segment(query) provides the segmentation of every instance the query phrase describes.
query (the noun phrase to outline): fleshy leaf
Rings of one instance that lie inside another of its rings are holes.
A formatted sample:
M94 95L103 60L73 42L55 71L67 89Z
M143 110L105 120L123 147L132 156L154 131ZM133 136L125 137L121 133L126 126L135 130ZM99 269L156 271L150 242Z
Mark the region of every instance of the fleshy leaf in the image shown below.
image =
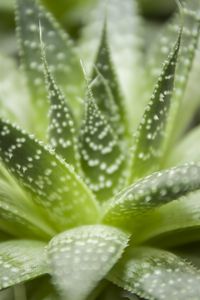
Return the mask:
M110 123L113 129L122 140L126 137L129 131L127 121L127 113L125 109L126 108L124 100L120 90L119 86L112 61L111 62L110 52L107 39L107 24L105 23L102 34L101 41L98 51L92 76L93 80L92 91L95 98L100 109L105 115Z
M196 269L188 262L170 252L153 248L143 247L138 247L140 248L131 249L120 261L109 274L109 279L113 282L121 287L138 295L147 299L158 300L165 300L169 299L174 300L179 300L198 299L200 292L200 271Z
M100 201L105 201L112 197L124 184L126 177L125 165L126 163L126 158L122 151L122 150L112 129L98 107L91 93L88 91L86 106L86 110L85 121L82 129L80 145L81 153L82 168L85 174L86 182L94 193L95 193Z
M94 9L87 16L86 22L87 26L84 28L82 36L82 46L80 55L81 55L84 62L89 65L88 69L91 69L90 65L93 64L95 57L93 56L97 51L105 18L107 19L108 37L111 55L116 71L118 77L121 84L123 94L125 94L128 108L128 114L131 124L136 125L141 114L141 110L143 109L143 103L138 102L138 96L140 95L139 88L144 79L142 76L141 67L142 56L141 43L142 45L140 20L136 1L129 0L123 1L115 0L105 1L107 0L96 1Z
M32 203L30 195L20 188L20 187L7 172L4 171L5 179L4 177L0 178L0 228L6 232L10 234L18 237L23 236L26 238L39 238L47 239L56 233L45 221L44 217L34 204Z
M84 226L67 231L53 238L48 247L52 275L54 279L55 286L59 289L64 299L73 300L85 300L93 290L105 276L119 259L121 256L124 249L127 245L128 240L128 236L118 229L102 225L94 225L92 226Z
M57 153L63 157L66 161L68 163L75 167L78 170L80 170L80 160L78 150L78 145L77 134L75 126L75 121L71 110L68 105L62 92L57 85L49 69L46 59L45 49L42 43L42 54L43 58L45 75L47 84L50 103L50 111L49 116L50 114L49 135L50 143Z
M134 244L139 244L144 243L144 241L160 247L173 247L195 241L199 240L200 226L200 203L199 198L200 194L199 190L183 197L178 201L174 201L164 206L158 208L150 212L146 215L138 219L136 226L133 229L132 233L134 237ZM136 233L140 232L139 235Z
M149 68L146 69L150 72L147 74L148 78L152 78L152 83L153 85L160 71L160 67L173 42L175 41L179 29L180 21L180 16L182 19L182 24L183 28L182 39L180 49L180 53L179 58L176 69L176 76L174 86L175 91L172 98L173 108L170 117L170 126L169 130L172 135L171 139L176 136L180 130L187 125L186 118L182 118L181 111L185 110L183 98L188 79L193 62L198 43L199 36L200 22L200 18L199 14L200 8L200 2L196 0L181 1L183 7L181 10L181 17L179 13L175 16L171 23L164 26L159 36L154 42L155 47L150 51L149 56ZM177 130L173 130L175 126Z
M12 241L4 242L0 243L0 289L6 288L13 285L32 279L48 272L48 266L45 253L45 244L41 242L36 241L22 240L18 241Z
M41 207L45 208L51 218L52 223L59 229L63 229L80 224L95 222L98 220L98 211L97 204L90 191L76 174L71 167L54 154L54 152L46 147L46 148L32 137L28 135L23 131L7 122L0 121L0 156L3 162L8 169L16 178L24 186L34 195L34 199Z
M136 217L141 215L153 209L175 200L193 191L200 189L200 165L190 164L155 173L142 179L121 192L109 203L104 216L104 222L110 225L113 225L124 228L129 231L133 228Z
M180 140L174 148L169 157L165 165L169 167L175 165L186 163L190 161L199 162L200 160L200 146L199 142L200 138L200 128L199 126L187 133L182 140Z
M164 153L165 147L165 142L167 138L167 127L169 120L169 113L171 106L171 100L173 91L176 66L177 59L180 43L181 35L180 31L178 38L178 40L173 48L164 64L163 70L158 80L154 91L149 103L146 108L143 116L139 126L136 132L135 137L133 153L132 174L130 181L133 182L133 180L140 178L149 173L153 171L157 171L161 162Z
M72 43L66 33L59 28L59 26L50 14L35 0L17 0L17 16L18 34L20 45L22 61L27 75L27 79L32 99L36 106L37 112L40 113L39 118L40 127L43 122L47 123L47 119L45 120L45 114L47 110L46 100L46 90L43 78L43 68L41 64L41 56L39 32L39 21L42 28L43 36L43 40L46 46L46 50L47 60L50 64L50 69L53 73L58 84L58 85L62 87L65 94L76 112L81 107L78 99L82 94L83 85L84 81L82 77L82 73L79 61L73 48Z

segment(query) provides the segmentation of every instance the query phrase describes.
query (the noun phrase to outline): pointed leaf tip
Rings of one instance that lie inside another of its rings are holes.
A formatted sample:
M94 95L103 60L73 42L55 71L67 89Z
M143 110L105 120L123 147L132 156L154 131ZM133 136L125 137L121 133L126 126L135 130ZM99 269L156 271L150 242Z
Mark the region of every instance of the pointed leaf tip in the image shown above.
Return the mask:
M143 116L139 126L136 132L133 150L132 175L129 182L133 182L133 180L140 178L149 173L158 169L162 159L166 145L168 124L169 124L169 115L172 104L171 101L173 92L175 73L177 60L180 44L181 39L182 31L180 31L177 42L173 48L164 64L163 70L159 78L157 83L153 94L146 108Z
M112 61L107 39L107 25L106 20L102 31L102 35L96 59L92 77L93 81L92 90L94 97L101 111L106 117L111 126L116 133L119 139L119 141L127 139L129 135L128 121L127 118L126 105L120 89L119 85Z
M58 86L49 68L46 58L46 53L45 46L42 41L41 46L42 58L44 67L44 71L50 103L49 122L49 137L50 143L57 153L62 156L65 161L75 167L78 173L80 173L80 159L78 151L78 143L74 117L72 112L65 99L64 95Z
M112 197L114 193L120 189L124 184L127 175L125 170L126 160L125 154L123 154L122 150L112 129L99 109L91 93L89 93L86 105L86 111L85 120L82 128L80 144L82 167L86 177L86 182L100 201L105 201Z
M80 113L81 106L78 98L82 96L83 92L83 86L84 82L82 76L79 60L69 37L60 27L50 13L46 11L39 1L35 0L16 0L17 6L16 13L17 29L22 63L26 73L28 85L29 87L33 105L36 107L37 113L35 124L39 123L42 128L37 128L41 131L46 129L48 120L45 116L47 115L48 107L45 102L46 94L46 89L44 84L43 69L41 63L40 34L42 30L42 38L46 46L46 54L49 64L58 85L62 88L65 95L70 104L73 108L76 114Z

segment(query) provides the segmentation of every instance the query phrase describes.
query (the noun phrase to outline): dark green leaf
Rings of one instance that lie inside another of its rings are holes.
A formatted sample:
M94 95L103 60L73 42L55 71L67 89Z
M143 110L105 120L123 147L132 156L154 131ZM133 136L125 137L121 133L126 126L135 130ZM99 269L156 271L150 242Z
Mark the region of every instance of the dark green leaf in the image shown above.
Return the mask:
M80 159L78 151L78 144L77 135L74 118L72 113L67 103L63 94L57 85L49 69L46 59L45 49L42 44L42 53L44 64L44 68L48 89L50 104L50 116L49 135L50 143L57 153L63 157L67 162L73 166L80 172Z
M137 5L136 1L128 0L125 1L113 0L108 1L102 0L97 2L97 4L87 18L86 22L87 26L83 31L82 46L81 52L84 62L89 65L94 62L94 55L97 51L102 30L103 25L106 17L107 21L109 46L111 51L111 57L113 60L118 77L122 86L122 90L126 97L129 115L131 124L136 124L136 118L138 121L138 110L141 110L141 106L138 102L138 88L142 80L140 64L142 55L141 46L142 41L141 36L140 20L138 13Z
M169 114L171 106L171 102L174 84L174 79L178 54L180 43L181 35L180 31L178 38L178 40L173 48L164 64L163 70L159 78L152 96L150 101L147 106L137 131L136 130L133 153L132 174L130 181L131 182L136 179L140 178L149 173L158 169L165 150L165 144L167 137L167 132L169 121Z
M39 21L42 28L44 42L46 46L46 50L47 60L50 65L50 69L53 73L58 84L62 87L65 94L76 112L81 107L78 99L82 94L83 79L79 61L73 48L72 43L67 35L61 30L56 22L53 18L42 6L38 4L36 0L17 0L17 14L18 36L19 37L22 60L27 76L27 79L33 101L36 106L37 112L39 114L38 119L40 126L37 131L41 132L41 127L44 122L47 123L47 118L45 121L46 110L47 112L46 97L46 91L43 78L43 68L41 64L41 56L39 32Z
M154 46L152 50L149 54L149 68L147 69L151 72L147 74L148 78L152 78L152 84L154 84L160 72L160 68L164 59L170 48L176 40L177 33L179 30L180 22L180 18L182 18L183 33L181 42L179 59L177 65L176 76L175 80L174 87L175 92L172 98L173 108L170 117L171 120L170 133L173 137L177 136L179 130L186 126L188 121L187 116L183 118L181 113L185 111L185 105L183 101L184 92L187 85L188 79L197 47L198 45L200 22L199 12L200 6L200 2L197 0L189 0L185 1L181 0L183 7L181 11L181 17L179 13L173 18L172 22L168 23L161 31L160 35L158 37L154 42ZM176 130L173 129L176 127Z
M55 155L53 151L45 147L31 136L28 135L23 131L7 122L0 120L0 156L3 162L10 172L34 195L34 199L38 205L44 208L50 217L52 222L59 230L80 224L97 222L98 218L98 208L92 194L81 180L76 174L71 167L62 161Z
M122 152L122 150L112 129L98 107L90 92L89 92L87 96L85 121L82 129L81 138L81 150L82 168L86 177L86 182L94 193L95 193L100 201L105 201L112 197L124 184L127 175L125 171L126 159L125 155Z
M96 59L95 63L95 67L93 71L92 80L93 78L92 90L94 97L97 102L99 109L104 113L120 140L126 139L129 131L127 119L127 115L125 103L119 87L113 64L111 60L109 46L108 47L107 27L105 23L103 30L101 40Z

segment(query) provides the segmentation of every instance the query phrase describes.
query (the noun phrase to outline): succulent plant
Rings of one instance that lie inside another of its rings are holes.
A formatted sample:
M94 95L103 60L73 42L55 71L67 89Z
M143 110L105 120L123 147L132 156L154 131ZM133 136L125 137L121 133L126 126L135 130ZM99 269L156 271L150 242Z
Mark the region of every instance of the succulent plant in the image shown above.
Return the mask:
M2 70L1 83L0 155L1 159L0 176L0 285L2 299L30 300L64 299L68 300L105 299L147 299L198 300L200 293L200 272L198 266L199 253L195 253L189 243L199 241L200 215L199 193L200 187L199 141L200 131L199 127L183 135L199 104L192 84L187 85L190 73L195 78L195 55L198 45L200 25L200 0L191 0L180 4L180 11L163 27L160 35L154 38L151 47L144 52L142 34L142 26L135 1L110 0L105 6L104 0L97 3L77 48L51 15L36 0L17 0L16 13L17 33L23 70L16 71L10 60L0 56ZM8 65L12 72L5 78ZM188 94L191 100L188 106Z

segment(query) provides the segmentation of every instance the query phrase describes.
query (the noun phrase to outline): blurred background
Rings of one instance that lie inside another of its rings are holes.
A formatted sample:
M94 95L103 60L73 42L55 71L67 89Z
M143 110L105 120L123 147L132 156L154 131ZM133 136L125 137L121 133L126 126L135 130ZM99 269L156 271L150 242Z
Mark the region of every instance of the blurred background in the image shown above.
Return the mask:
M43 4L50 10L59 21L72 37L74 39L78 39L82 28L86 22L89 10L91 10L97 0L58 0L54 1L50 0L42 0ZM157 29L172 15L176 8L175 0L138 0L138 3L141 14L144 16L144 21L149 23L147 29L152 32L146 32L147 37L151 36L153 37ZM0 0L0 52L8 54L16 55L17 49L15 35L14 6L14 0Z

